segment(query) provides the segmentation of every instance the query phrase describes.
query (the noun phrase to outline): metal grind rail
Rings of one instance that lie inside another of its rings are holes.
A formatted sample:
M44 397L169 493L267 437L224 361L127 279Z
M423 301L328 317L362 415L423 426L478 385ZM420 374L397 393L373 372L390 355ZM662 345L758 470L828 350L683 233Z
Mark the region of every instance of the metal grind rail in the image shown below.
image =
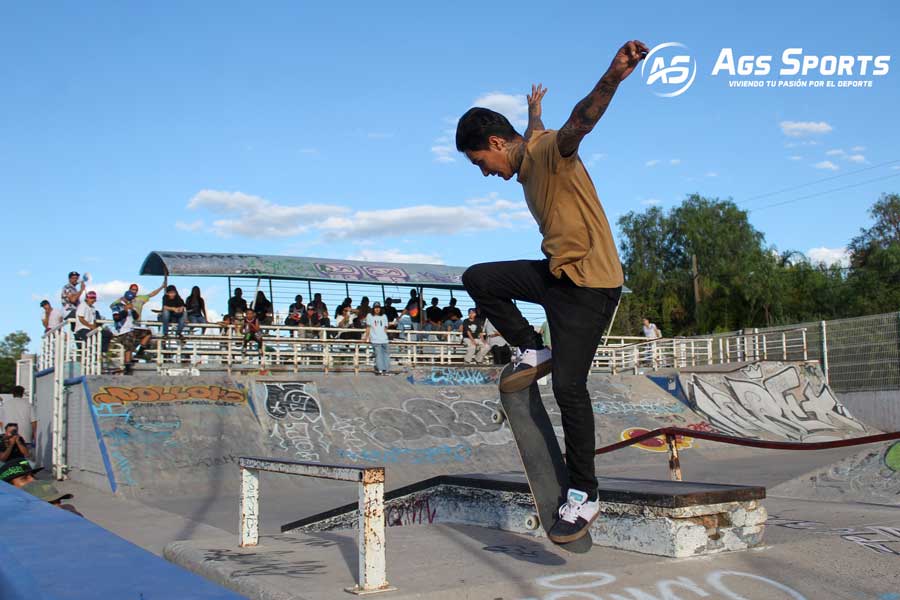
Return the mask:
M682 475L677 445L678 437L688 437L733 445L774 450L813 451L862 445L900 439L900 432L892 432L854 438L821 442L785 442L758 440L738 437L718 433L697 431L691 429L675 427L666 427L653 430L635 437L602 447L594 451L596 455L607 454L650 439L664 437L668 449L670 478L675 481L682 481Z
M331 465L314 462L285 460L253 457L239 457L241 480L239 547L251 547L259 545L259 472L263 471L359 483L358 584L344 591L356 594L367 594L395 590L386 580L384 493L385 470L383 466Z

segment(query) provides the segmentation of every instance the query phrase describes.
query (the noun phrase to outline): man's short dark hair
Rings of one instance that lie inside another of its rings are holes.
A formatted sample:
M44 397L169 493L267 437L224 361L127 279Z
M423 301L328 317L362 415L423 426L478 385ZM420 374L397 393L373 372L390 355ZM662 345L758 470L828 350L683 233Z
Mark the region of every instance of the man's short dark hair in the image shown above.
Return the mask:
M43 307L51 304L50 303L48 300L45 299L40 302L40 307Z
M24 397L25 392L25 388L21 385L17 385L12 388L12 395L15 397L19 398Z
M506 117L499 113L489 109L480 107L472 107L459 120L456 133L456 147L459 152L487 150L489 145L487 140L492 136L497 136L507 141L513 141L519 136Z

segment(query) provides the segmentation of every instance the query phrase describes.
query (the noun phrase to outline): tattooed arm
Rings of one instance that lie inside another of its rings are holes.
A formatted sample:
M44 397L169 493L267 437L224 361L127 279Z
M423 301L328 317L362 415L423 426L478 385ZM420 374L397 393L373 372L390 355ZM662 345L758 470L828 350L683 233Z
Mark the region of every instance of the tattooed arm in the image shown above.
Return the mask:
M541 131L545 129L544 125L541 119L542 110L541 103L543 97L548 90L540 84L536 85L532 84L532 93L527 95L528 111L528 124L524 136L526 141L530 139L534 131Z
M562 156L570 156L577 151L581 141L593 128L605 112L620 82L629 76L636 66L648 54L648 49L642 42L635 40L626 43L616 54L606 72L590 93L575 106L569 118L557 134L557 145Z

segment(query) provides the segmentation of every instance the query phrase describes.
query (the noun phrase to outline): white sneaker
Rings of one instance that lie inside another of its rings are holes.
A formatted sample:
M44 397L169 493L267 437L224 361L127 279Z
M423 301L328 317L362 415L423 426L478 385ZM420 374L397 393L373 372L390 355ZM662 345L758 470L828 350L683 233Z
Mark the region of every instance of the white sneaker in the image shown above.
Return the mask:
M589 533L590 526L599 514L599 500L589 501L586 492L569 488L566 501L559 509L559 518L548 533L548 537L554 542L559 543L571 542Z
M550 349L545 348L538 350L530 349L523 351L516 349L513 359L513 369L500 382L499 388L502 393L514 393L527 388L539 379L550 373L552 369L552 354Z

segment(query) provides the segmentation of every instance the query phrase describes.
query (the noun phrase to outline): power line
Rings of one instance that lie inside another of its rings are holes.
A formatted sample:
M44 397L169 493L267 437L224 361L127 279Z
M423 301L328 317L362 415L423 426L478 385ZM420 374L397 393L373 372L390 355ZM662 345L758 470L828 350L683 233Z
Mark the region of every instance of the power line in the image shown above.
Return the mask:
M900 159L896 159L860 169L819 179L809 182L786 188L749 197L741 201L742 204L752 201L780 194L825 182L875 169L896 163L900 163Z
M748 209L748 212L756 212L770 208L776 207L819 196L835 192L853 188L872 183L896 177L900 177L900 172L897 173L871 179L840 187L822 191L775 203L752 209Z

